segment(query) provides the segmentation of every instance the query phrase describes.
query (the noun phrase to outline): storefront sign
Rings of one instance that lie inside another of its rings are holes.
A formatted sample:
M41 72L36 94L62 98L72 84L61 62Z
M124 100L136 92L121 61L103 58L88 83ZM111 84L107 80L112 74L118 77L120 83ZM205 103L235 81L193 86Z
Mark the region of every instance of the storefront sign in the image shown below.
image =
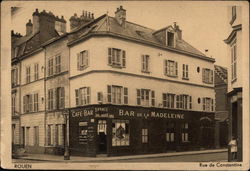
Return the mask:
M153 118L159 118L176 119L184 119L184 114L167 113L157 112L151 111L142 113L140 112L136 112L132 110L127 110L119 109L119 116L123 116L136 117Z

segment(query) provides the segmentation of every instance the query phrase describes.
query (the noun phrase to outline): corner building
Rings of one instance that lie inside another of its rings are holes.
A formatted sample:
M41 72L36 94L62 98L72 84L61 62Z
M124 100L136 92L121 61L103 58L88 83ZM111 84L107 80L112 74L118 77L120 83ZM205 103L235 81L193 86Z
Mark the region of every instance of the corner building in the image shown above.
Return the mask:
M200 149L214 147L214 116L215 96L213 79L214 75L214 59L206 56L182 39L182 31L177 24L159 30L155 30L133 23L126 21L126 10L122 6L116 9L115 17L104 15L99 17L72 29L68 37L69 56L70 62L69 81L70 87L69 132L69 143L71 154L94 156L101 154L107 154L108 156L130 154L151 153ZM71 22L78 19L76 15L71 17Z

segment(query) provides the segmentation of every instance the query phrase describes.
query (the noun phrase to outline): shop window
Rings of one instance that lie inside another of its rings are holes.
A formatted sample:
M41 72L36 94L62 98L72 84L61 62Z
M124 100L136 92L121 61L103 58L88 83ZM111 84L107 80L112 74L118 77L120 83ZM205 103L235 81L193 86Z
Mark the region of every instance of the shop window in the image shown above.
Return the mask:
M137 105L148 106L155 106L155 92L153 90L147 89L137 89ZM151 102L150 100L151 98Z
M87 138L88 132L88 123L86 122L79 122L79 144L87 144L88 136Z
M113 120L112 123L112 146L129 146L130 133L129 132L129 121L127 120Z
M129 88L115 85L108 85L107 88L107 95L108 103L119 104L128 104L128 89Z
M148 143L148 129L142 129L142 143Z
M174 142L175 136L175 129L174 131L175 127L175 123L169 122L168 121L166 128L167 126L166 135L166 141L169 142Z
M175 94L165 93L163 93L163 107L170 108L174 108L175 98Z
M182 138L182 142L188 142L189 140L189 130L188 132L189 127L188 123L182 123L181 126L182 134L181 132Z
M150 72L149 69L149 62L150 56L148 55L142 55L142 60L141 58L142 64L141 63L142 67L141 71L145 73L149 73Z
M202 79L204 83L211 84L213 83L213 70L206 68L202 68Z
M178 63L175 61L169 60L165 60L165 64L164 68L165 66L164 72L165 70L165 75L172 77L177 77L178 75Z
M38 146L39 144L39 128L40 127L36 126L34 128L34 146Z
M108 65L112 66L113 67L125 68L126 66L126 51L120 49L114 48L108 48Z
M35 64L34 65L34 80L38 80L39 76L39 64L37 63Z
M90 104L90 87L81 87L83 88L76 89L75 92L76 106L80 106Z
M77 54L77 68L78 70L82 70L86 69L89 65L89 54L88 50L85 50Z

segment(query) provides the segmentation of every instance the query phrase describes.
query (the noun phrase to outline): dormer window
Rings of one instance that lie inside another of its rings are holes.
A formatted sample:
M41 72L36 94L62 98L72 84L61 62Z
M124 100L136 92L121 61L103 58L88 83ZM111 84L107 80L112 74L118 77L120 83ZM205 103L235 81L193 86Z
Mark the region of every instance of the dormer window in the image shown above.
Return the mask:
M174 46L174 33L167 31L167 46L175 47Z

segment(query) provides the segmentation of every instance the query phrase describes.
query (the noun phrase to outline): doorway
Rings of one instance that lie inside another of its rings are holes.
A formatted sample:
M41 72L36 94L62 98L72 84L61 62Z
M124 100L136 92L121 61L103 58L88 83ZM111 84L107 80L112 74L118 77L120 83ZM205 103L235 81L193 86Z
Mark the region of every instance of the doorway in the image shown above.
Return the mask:
M106 154L107 152L107 121L102 119L103 120L98 120L97 133L97 142L98 154Z

